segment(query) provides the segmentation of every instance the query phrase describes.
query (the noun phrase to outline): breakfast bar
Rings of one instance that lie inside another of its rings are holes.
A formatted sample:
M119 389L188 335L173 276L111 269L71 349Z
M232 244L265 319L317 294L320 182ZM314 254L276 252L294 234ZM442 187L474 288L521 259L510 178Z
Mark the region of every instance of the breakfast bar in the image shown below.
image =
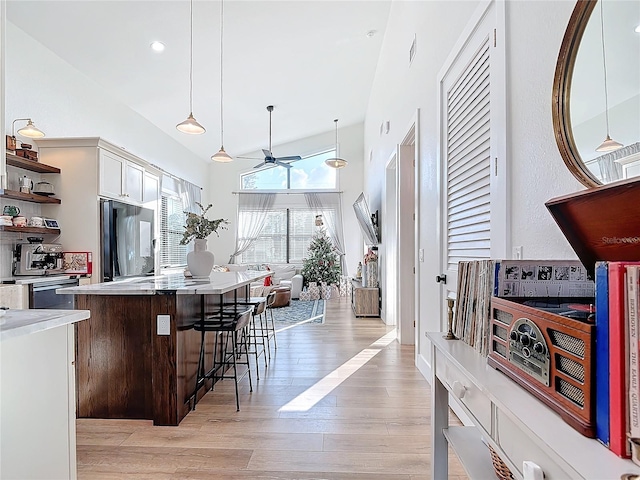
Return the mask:
M75 308L88 310L92 313L89 319L76 327L77 417L82 418L102 418L151 419L155 425L178 425L189 411L189 398L195 386L201 337L192 327L206 312L223 303L246 302L250 296L250 284L269 275L268 271L246 271L242 272L212 272L208 279L190 279L180 274L140 278L60 289L58 293L75 294ZM208 345L206 363L212 362L211 354L213 347ZM203 396L207 389L202 389L199 394Z

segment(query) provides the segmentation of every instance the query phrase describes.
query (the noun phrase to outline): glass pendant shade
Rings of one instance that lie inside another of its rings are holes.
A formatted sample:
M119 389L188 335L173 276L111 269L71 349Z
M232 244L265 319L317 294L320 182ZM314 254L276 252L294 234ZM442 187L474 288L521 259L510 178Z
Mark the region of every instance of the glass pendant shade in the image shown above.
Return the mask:
M210 158L213 160L222 163L226 163L231 162L233 161L232 157L225 152L223 145L220 150Z
M36 127L29 118L26 126L21 128L17 130L17 133L25 137L32 138L41 138L45 136L44 132L43 132Z
M608 134L606 138L596 149L596 151L601 152L609 152L617 150L623 147L623 145L613 139L612 140Z
M331 167L337 169L345 167L348 163L347 161L341 158L330 158L326 160L325 161L326 164Z
M181 132L189 134L201 134L206 131L204 127L197 122L192 113L190 113L188 118L184 121L178 124L176 127Z
M335 141L335 149L336 157L327 159L325 160L325 164L332 168L337 169L347 166L348 162L343 159L338 157L338 124L337 126L338 119L334 120L336 126Z

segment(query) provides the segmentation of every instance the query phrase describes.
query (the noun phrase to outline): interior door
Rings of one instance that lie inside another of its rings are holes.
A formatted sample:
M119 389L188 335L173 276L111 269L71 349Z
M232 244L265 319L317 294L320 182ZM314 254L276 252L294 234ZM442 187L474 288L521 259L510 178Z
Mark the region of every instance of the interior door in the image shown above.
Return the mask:
M476 11L476 22L458 42L460 49L453 54L439 77L439 121L441 137L439 186L440 190L440 243L441 273L435 280L443 284L441 299L444 306L441 327L444 332L447 328L447 316L446 299L456 297L458 262L503 256L506 236L506 199L504 153L504 142L500 139L505 137L504 47L498 42L498 18L504 18L504 7L492 2Z

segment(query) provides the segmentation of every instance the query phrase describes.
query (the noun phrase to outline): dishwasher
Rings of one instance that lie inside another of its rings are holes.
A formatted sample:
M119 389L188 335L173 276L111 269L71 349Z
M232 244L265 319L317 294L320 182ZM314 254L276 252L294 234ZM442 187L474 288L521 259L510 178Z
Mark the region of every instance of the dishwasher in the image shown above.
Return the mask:
M60 288L70 287L79 285L79 281L76 277L75 279L61 279L34 283L29 285L29 308L36 309L74 309L74 294L56 294L56 290Z

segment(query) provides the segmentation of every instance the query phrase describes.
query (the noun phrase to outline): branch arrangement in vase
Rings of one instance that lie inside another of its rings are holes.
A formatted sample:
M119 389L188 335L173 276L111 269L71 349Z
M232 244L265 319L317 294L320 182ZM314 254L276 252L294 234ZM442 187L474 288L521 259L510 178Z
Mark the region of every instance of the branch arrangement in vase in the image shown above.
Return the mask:
M226 225L230 223L227 219L221 219L210 220L206 218L206 214L213 204L209 204L205 209L200 203L196 202L196 203L203 213L199 214L189 212L185 212L187 215L185 229L183 236L180 242L181 245L186 245L193 239L205 239L212 233L216 233L218 236L218 229L227 229Z

